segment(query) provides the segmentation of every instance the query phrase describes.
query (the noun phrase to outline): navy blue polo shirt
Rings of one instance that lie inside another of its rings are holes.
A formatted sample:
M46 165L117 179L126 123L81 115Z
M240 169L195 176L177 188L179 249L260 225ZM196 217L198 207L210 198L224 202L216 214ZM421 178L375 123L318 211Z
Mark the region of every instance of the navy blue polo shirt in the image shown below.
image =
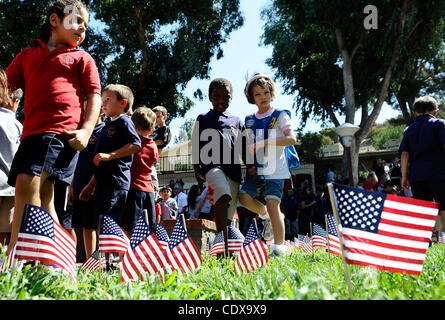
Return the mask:
M73 179L73 194L74 200L79 200L79 195L83 188L87 185L94 173L94 167L93 160L95 153L95 146L99 135L105 124L104 122L98 124L94 127L93 132L89 140L87 147L80 152Z
M241 183L241 152L237 152L241 148L235 148L235 145L241 137L242 123L240 118L229 114L228 112L220 113L212 109L207 113L199 115L195 123L193 139L192 140L192 147L199 145L199 160L196 150L193 151L193 164L199 163L203 176L212 168L219 168L231 179ZM199 135L195 135L198 131Z
M415 118L414 122L405 129L402 141L399 148L399 153L409 152L409 179L411 182L424 181L430 181L445 180L445 121L437 118L429 114L423 114Z
M117 150L128 144L134 144L141 147L141 141L131 120L127 115L121 115L118 118L106 121L104 126L98 138L95 149L95 154L102 153L109 153ZM133 155L109 161L101 161L94 171L95 177L98 183L112 184L115 187L126 190L129 190L131 178L130 170L133 159Z

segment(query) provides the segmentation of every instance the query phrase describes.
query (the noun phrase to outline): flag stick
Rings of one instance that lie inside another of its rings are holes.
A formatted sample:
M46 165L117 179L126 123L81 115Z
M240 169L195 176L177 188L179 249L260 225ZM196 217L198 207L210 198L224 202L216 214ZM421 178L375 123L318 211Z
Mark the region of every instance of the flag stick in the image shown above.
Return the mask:
M148 211L149 210L145 209L143 211L147 225L151 225L149 223L148 215Z
M313 245L313 224L311 220L310 227L310 236L312 249L313 259L315 259L315 251Z
M328 249L328 253L329 263L331 267L331 262L330 247L329 236L329 232L327 216L325 213L325 220L326 230L326 234Z
M345 274L347 281L349 294L352 299L352 288L351 281L349 273L349 270L347 265L344 251L343 240L341 229L338 216L336 204L334 198L333 187L332 183L328 183L328 187L330 198L332 209L336 223L338 235L339 235L339 241L342 254L342 259L344 267Z

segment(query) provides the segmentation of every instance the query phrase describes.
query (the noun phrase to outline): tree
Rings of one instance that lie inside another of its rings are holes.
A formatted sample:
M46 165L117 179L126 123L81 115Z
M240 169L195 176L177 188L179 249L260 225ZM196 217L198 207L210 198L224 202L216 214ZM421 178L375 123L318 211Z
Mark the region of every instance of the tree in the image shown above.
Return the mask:
M354 176L354 183L357 183L359 145L367 137L379 114L383 104L388 97L388 90L392 81L401 79L400 73L405 72L403 65L410 64L432 54L429 47L438 48L443 39L445 3L432 0L373 1L374 6L378 9L379 28L367 30L363 23L367 16L362 12L370 1L314 0L274 0L271 6L262 12L266 22L263 37L263 44L273 46L273 54L267 63L276 70L277 78L283 80L286 94L296 94L295 103L304 120L312 116L324 122L331 122L337 127L340 123L335 112L343 114L347 123L355 123L355 113L361 109L360 129L355 135L351 151ZM348 169L345 155L343 169Z
M124 83L133 88L135 95L135 105L144 104L149 106L162 105L166 107L169 113L169 119L179 116L183 116L193 103L190 98L184 96L181 92L192 78L208 79L211 58L216 55L217 60L224 55L220 45L226 41L232 31L240 27L244 23L239 8L239 1L227 0L181 1L177 0L161 1L100 0L91 2L91 7L96 14L96 18L105 23L104 35L112 54L108 57L106 78L109 83ZM202 93L199 89L194 96L202 99Z
M191 140L193 128L195 123L195 119L188 119L180 126L179 135L175 137L175 143L180 143L184 142L189 141Z
M103 30L88 29L86 39L82 45L94 58L98 67L103 85L111 83L122 83L133 89L135 96L135 107L144 104L150 107L161 105L165 106L169 113L169 121L173 118L184 115L193 104L192 100L181 93L192 78L207 79L210 69L210 61L215 55L218 60L224 55L220 46L227 40L231 32L242 26L243 18L239 10L239 0L205 0L197 2L190 0L147 1L137 0L99 0L84 2L90 6L90 14L103 24ZM31 40L38 37L49 1L10 0L0 2L0 64L3 68L7 67L17 53L31 45ZM198 89L194 96L202 99L203 93Z

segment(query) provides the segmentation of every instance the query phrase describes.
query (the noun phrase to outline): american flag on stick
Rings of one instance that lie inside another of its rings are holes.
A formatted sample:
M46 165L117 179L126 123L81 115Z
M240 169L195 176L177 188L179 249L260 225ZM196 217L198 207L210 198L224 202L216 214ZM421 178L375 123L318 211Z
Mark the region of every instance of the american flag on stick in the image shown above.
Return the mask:
M163 281L164 269L168 268L169 264L159 241L154 233L150 231L150 229L144 217L141 215L138 220L131 238L129 248L125 254L122 262L122 266L120 270L121 274L121 280L124 282L135 281L139 279L143 279L145 274L153 275L157 273L160 275L162 281Z
M236 274L240 274L244 272L248 273L264 265L268 260L267 252L266 251L266 247L258 233L256 226L255 221L253 221L249 228L244 241L243 246L238 253L235 263L234 268Z
M129 246L130 241L123 231L113 219L113 218L107 215L103 215L100 224L99 247L99 252L108 253L125 253Z
M317 223L313 222L315 223L312 223L312 242L314 250L318 248L326 248L327 244L326 236L326 232L324 228Z
M89 270L91 271L100 270L104 269L106 265L106 261L105 257L100 257L100 254L98 250L97 250L81 265L80 270Z
M417 275L421 273L438 212L438 203L436 203L359 189L333 183L333 191L335 203L338 213L339 221L342 227L341 232L343 240L344 253L347 263L370 267L380 270Z
M327 241L326 252L332 253L338 256L341 256L341 251L336 224L335 221L333 214L328 214L327 217L328 236Z
M445 244L445 233L443 231L439 230L438 233L438 243L441 244Z
M15 247L16 249L15 245L14 247L10 252L9 254L0 266L0 272L5 272L8 270L9 270L14 267L14 264L18 261L15 257ZM2 251L0 251L0 258L3 256L4 252Z
M15 258L19 260L34 260L52 264L59 266L70 275L73 280L76 281L76 246L75 242L72 238L51 216L47 211L37 206L26 204L24 210L23 217L15 249Z
M190 237L185 229L184 222L180 217L177 221L170 238L168 244L170 251L170 260L173 271L177 269L179 273L183 273L188 274L194 271L201 265L202 261L200 254L198 250Z
M212 256L215 256L220 253L224 253L225 249L225 245L223 237L223 233L222 231L218 233L217 234L213 242L213 244L210 250L210 253L208 253Z
M240 251L243 245L245 238L239 229L229 224L228 229L228 246L229 252L234 253L236 253Z

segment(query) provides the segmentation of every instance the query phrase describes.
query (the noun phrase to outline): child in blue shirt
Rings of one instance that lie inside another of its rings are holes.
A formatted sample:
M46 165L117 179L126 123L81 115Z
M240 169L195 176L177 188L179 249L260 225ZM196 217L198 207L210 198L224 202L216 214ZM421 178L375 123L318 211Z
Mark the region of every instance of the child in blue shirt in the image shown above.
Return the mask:
M141 142L131 118L126 115L126 113L133 103L134 98L131 89L123 85L115 84L111 84L104 88L102 95L103 107L104 114L111 118L111 120L106 121L96 143L93 161L94 166L94 175L88 184L84 188L79 196L80 200L88 199L91 194L95 195L94 211L97 216L106 214L112 217L120 227L122 222L127 194L130 186L130 170L133 158L133 154L141 150Z
M436 100L431 97L418 97L413 104L413 109L415 117L415 121L405 129L402 141L399 148L399 153L401 153L401 168L402 178L401 183L403 188L407 190L411 189L414 198L429 201L434 201L439 203L439 213L436 228L445 231L445 190L444 186L445 182L445 120L435 118L439 110Z
M273 80L261 73L257 73L246 83L245 94L249 103L256 105L258 109L257 113L246 117L245 125L250 142L248 151L255 156L255 166L247 165L247 173L245 181L241 188L239 198L240 203L249 210L263 216L268 213L272 226L274 236L273 255L283 255L287 251L284 244L285 236L284 216L280 211L280 202L282 198L285 179L291 178L285 151L286 146L295 145L296 139L291 126L289 114L281 111L276 117L276 108L270 105L274 98L275 86ZM258 191L264 185L266 206L254 199Z

